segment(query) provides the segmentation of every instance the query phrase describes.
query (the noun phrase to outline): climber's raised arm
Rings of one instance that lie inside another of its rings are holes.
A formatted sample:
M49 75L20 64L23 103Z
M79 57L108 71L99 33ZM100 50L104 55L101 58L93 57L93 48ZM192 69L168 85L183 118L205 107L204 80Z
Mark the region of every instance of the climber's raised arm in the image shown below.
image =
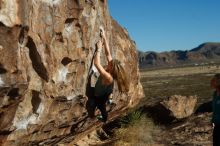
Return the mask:
M109 46L109 43L106 37L106 34L103 28L101 26L100 31L101 36L103 39L103 43L105 50L105 54L107 58L108 63L112 61L112 58Z
M106 71L103 67L100 62L100 54L102 47L102 42L100 39L96 45L97 49L96 54L94 58L94 64L102 77L106 82L106 84L111 84L113 82L113 78L110 73Z

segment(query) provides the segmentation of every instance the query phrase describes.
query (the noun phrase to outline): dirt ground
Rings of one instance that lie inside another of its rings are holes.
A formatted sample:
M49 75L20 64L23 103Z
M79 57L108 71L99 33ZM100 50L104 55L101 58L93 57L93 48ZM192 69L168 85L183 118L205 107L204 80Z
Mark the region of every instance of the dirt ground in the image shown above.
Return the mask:
M172 68L164 69L146 70L142 70L141 73L141 82L146 96L145 100L161 100L162 98L177 94L178 95L197 95L199 98L199 103L203 103L208 101L211 100L213 89L211 89L210 85L210 81L214 74L219 73L220 73L220 69L219 66L215 65L210 65L208 66L196 66L192 67Z

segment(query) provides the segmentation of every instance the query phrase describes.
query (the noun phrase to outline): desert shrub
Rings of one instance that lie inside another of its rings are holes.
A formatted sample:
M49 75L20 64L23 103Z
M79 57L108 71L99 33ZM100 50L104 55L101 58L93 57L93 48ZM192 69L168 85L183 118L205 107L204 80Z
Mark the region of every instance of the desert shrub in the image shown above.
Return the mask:
M136 123L141 120L142 116L141 111L135 111L128 114L128 115L120 119L120 123L121 127L125 128L126 127L130 125L132 125Z
M142 115L140 111L136 111L129 114L125 117L121 119L121 128L115 130L115 136L116 136L118 140L116 141L114 145L117 146L131 146L136 145L134 146L141 145L139 146L146 145L144 146L150 145L154 143L154 138L156 134L160 132L159 127L155 126L152 120L145 115L143 113Z

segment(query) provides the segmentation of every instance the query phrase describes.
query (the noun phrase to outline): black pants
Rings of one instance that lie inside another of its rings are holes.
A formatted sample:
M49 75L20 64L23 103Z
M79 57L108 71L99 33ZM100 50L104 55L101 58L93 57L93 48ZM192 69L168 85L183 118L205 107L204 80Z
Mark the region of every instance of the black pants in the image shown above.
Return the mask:
M94 96L94 88L90 89L90 95L87 102L87 105L86 105L89 117L94 117L94 115L96 107L99 109L103 118L104 123L106 120L107 122L108 114L106 110L106 103L108 100L108 96L110 95L107 95L99 97Z
M106 103L108 100L108 95L100 97L95 97L95 103L94 108L97 107L100 111L104 122L107 121L108 115L108 114L106 110Z
M215 126L213 132L213 146L220 146L220 124L215 124Z

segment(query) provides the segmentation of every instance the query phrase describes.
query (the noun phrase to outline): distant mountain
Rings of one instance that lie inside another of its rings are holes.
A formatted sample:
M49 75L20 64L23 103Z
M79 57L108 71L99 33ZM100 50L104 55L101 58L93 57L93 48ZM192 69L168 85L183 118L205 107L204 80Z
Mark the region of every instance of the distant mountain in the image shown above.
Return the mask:
M149 51L151 52L143 52L139 51L138 54L139 58L139 62L140 68L150 67L159 66L177 66L185 64L201 63L205 63L211 61L219 61L220 63L220 43L204 43L195 48L188 51L176 51L164 52L160 53Z

